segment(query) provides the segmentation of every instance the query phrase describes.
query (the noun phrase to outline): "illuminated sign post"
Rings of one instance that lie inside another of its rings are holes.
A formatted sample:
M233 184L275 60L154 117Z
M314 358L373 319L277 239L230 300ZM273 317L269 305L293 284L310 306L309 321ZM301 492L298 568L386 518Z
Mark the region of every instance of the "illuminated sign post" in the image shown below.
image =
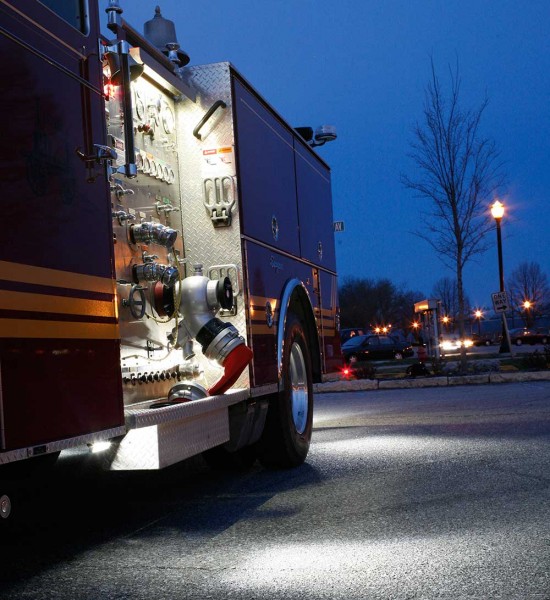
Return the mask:
M492 293L492 297L493 307L496 312L506 312L509 307L509 303L507 293L505 290L500 292Z
M438 314L440 301L436 299L426 299L414 304L414 313L422 313L423 317L424 326L428 334L427 344L428 354L432 356L432 351L436 360L440 359L439 337L438 324Z

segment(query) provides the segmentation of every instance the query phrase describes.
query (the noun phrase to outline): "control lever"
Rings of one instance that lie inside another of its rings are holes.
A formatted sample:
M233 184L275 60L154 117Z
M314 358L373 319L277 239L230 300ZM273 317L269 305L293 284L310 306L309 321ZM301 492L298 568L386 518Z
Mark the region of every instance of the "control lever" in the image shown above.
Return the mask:
M121 211L117 211L113 212L113 218L117 218L120 225L123 225L124 222L128 220L133 220L136 218L135 215L126 213L124 210L119 210Z
M162 211L164 214L168 214L172 212L179 212L180 208L172 206L171 204L164 204L158 201L155 205L157 213L159 216Z
M79 148L76 149L76 154L85 162L95 162L100 164L105 161L116 161L118 156L116 150L109 146L98 144L94 144L95 154L87 155Z
M111 185L111 191L114 192L118 199L125 195L134 195L135 193L133 189L128 188L124 188L121 183L116 183L115 185Z

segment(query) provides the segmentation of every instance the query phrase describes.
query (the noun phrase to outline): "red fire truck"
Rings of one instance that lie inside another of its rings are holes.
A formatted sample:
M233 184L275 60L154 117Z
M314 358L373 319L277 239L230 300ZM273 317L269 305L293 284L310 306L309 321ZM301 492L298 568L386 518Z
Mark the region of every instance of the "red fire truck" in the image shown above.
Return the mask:
M157 11L140 34L123 19L118 0L109 0L106 9L110 36L101 35L98 0L0 0L0 49L3 60L4 133L1 144L2 215L0 253L0 515L7 519L12 507L7 484L13 470L23 463L47 461L74 447L104 448L105 464L111 469L159 469L203 452L212 463L260 460L265 466L292 467L306 459L311 437L313 404L312 385L336 371L341 361L337 327L337 285L332 220L330 169L312 148L336 137L332 127L293 129L271 108L229 62L190 67L188 55L177 44L174 25Z

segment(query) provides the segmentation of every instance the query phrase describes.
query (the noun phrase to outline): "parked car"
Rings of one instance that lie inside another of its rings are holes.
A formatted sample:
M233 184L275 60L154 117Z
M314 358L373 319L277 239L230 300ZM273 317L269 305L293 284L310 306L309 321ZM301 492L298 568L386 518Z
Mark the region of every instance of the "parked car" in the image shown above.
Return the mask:
M550 334L535 330L523 328L518 328L509 330L511 343L519 346L523 344L548 344L550 340Z
M406 342L401 342L391 336L385 335L356 335L342 345L342 351L345 363L353 365L356 362L368 360L395 359L400 359L414 355L413 346Z
M501 343L501 334L493 333L477 334L473 333L471 337L474 346L485 346L496 345Z

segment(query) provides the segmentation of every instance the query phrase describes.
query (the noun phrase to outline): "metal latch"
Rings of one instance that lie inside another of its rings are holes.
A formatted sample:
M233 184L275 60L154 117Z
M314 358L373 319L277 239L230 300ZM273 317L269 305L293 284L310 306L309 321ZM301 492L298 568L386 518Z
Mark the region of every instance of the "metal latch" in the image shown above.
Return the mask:
M206 178L203 183L203 201L204 205L209 212L211 219L215 227L231 226L232 216L232 211L236 201L236 194L234 178L227 175L222 177Z

